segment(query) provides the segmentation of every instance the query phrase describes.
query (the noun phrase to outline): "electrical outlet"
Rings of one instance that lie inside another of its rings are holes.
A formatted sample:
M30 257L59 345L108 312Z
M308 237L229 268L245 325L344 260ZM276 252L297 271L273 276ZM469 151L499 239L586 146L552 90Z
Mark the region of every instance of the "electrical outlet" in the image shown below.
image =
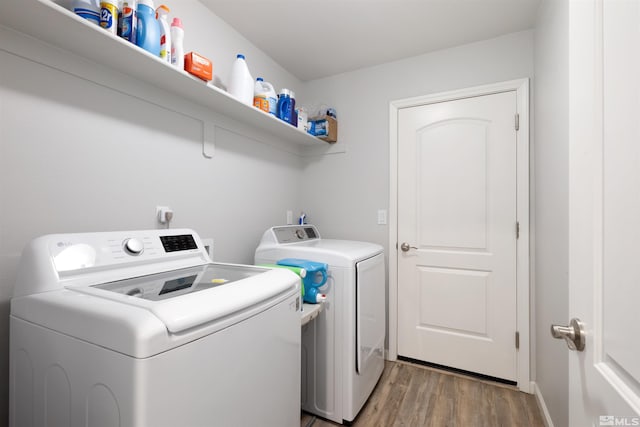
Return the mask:
M167 213L170 213L171 218L173 215L173 211L170 207L164 206L157 206L156 209L156 217L159 222L163 224L165 224L168 222Z
M293 213L291 210L287 210L286 213L286 224L288 225L292 225L293 223Z

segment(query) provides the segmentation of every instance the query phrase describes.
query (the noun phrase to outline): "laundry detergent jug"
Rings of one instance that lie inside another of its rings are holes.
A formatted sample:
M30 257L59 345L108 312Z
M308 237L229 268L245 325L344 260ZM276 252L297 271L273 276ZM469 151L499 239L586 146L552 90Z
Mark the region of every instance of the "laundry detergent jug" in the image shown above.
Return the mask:
M258 77L255 82L254 95L254 106L263 111L271 114L276 116L276 110L277 104L276 93L273 87L269 82L265 82L262 77Z
M160 56L160 27L156 17L153 0L138 0L137 15L138 23L136 33L136 44L147 51L156 56Z
M316 262L304 259L290 258L278 260L277 265L296 267L304 269L306 271L306 275L302 280L305 290L304 296L303 298L304 302L315 304L324 301L327 296L318 289L327 283L327 275L328 265L325 263Z

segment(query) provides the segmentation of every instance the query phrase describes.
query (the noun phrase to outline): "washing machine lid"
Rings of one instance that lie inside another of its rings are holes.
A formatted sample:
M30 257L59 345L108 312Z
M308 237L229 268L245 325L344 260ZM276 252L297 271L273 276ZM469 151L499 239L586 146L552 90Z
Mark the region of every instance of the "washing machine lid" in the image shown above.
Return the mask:
M12 298L10 315L18 321L22 320L101 347L137 358L146 358L168 351L227 328L243 321L293 296L300 294L300 278L294 273L285 269L271 269L230 264L212 264L208 266L193 267L91 286L68 286L61 289Z
M149 311L162 321L170 333L177 333L209 323L233 314L295 288L296 277L288 274L284 276L275 270L245 265L211 263L205 265L88 286L77 286L67 288L70 290L141 308Z
M161 301L204 290L225 285L263 273L266 270L243 266L220 264L209 264L207 265L138 277L90 286L97 289L151 301Z

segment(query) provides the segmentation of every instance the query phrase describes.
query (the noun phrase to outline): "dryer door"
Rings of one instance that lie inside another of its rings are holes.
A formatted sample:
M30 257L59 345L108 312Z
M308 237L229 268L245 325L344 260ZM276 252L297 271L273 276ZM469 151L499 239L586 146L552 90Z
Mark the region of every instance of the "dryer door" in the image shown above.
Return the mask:
M357 352L356 369L359 375L366 372L368 366L373 359L382 359L384 355L385 323L385 278L384 255L380 253L371 258L356 263L356 338Z

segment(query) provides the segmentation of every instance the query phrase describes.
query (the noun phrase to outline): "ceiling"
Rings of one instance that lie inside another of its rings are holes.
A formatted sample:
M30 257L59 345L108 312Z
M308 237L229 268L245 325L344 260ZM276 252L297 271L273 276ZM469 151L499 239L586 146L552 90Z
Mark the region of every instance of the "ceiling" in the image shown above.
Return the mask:
M307 81L476 41L493 38L505 34L533 28L539 0L200 0L203 4L291 73L303 81Z

